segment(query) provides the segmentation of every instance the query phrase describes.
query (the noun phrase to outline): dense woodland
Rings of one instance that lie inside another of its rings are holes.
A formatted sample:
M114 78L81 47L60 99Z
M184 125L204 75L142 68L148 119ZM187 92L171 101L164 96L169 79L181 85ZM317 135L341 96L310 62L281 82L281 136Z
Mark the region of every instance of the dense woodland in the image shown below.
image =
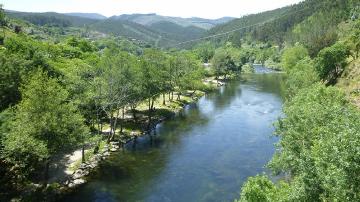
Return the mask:
M193 96L196 91L209 91L212 87L202 82L207 78L227 80L243 73L253 73L252 63L260 63L272 69L280 69L286 73L286 82L284 86L287 95L284 110L285 116L276 122L276 136L280 137L277 151L268 166L275 174L283 177L276 183L265 175L250 177L242 188L240 201L359 201L360 143L360 110L353 104L359 104L360 72L359 64L360 36L360 5L354 0L321 1L307 0L295 5L244 17L216 27L206 32L191 27L185 28L164 22L153 25L157 30L133 22L108 19L101 21L57 14L31 14L0 11L0 111L0 200L8 200L13 197L28 200L34 200L29 192L41 193L41 200L50 200L49 195L59 184L47 185L49 165L57 154L88 146L96 148L113 140L125 142L133 137L130 128L123 122L125 110L132 112L134 123L142 124L141 131L150 131L159 111L155 108L156 104L174 103L183 96ZM204 34L212 35L240 28L246 28L218 38L191 44L189 49L166 48L170 45L185 40L184 36L198 37ZM126 32L128 26L136 27L139 40L130 39L137 34ZM171 42L161 43L158 36L166 36ZM204 69L202 63L211 63L211 69ZM104 126L110 128L107 135L102 134ZM145 114L146 120L139 120L141 113ZM88 24L85 28L78 24ZM34 184L40 185L34 190Z
M275 183L265 175L250 177L243 187L239 201L360 201L359 195L360 187L358 183L359 164L360 128L359 122L360 112L354 103L358 105L359 73L359 60L358 56L360 37L359 5L351 1L317 1L323 3L321 9L316 8L310 16L302 16L304 19L287 31L288 43L282 52L281 61L281 66L288 76L285 86L287 93L287 99L283 110L285 117L278 120L275 124L276 130L275 135L281 137L275 154L267 166L274 174L283 176L279 181ZM305 1L299 5L307 5L316 1ZM346 71L352 71L353 75L349 76ZM346 80L347 85L338 85ZM323 11L330 8L332 12ZM354 88L348 89L352 84Z
M49 176L49 166L56 161L56 156L80 148L93 147L95 152L99 150L100 145L108 144L112 141L119 141L125 143L152 129L159 118L173 112L172 108L183 104L200 92L211 90L213 86L205 85L202 80L206 76L210 76L216 73L216 77L229 77L239 73L242 63L234 63L235 58L229 50L219 58L217 71L204 71L199 50L174 50L162 51L145 42L134 42L120 36L90 36L92 32L63 23L63 18L46 19L43 24L42 19L37 16L33 24L7 16L1 9L1 37L0 62L1 70L0 77L1 87L0 91L1 127L0 145L1 181L0 200L6 200L23 192L21 198L25 200L50 200L47 194L58 187L56 183L46 186ZM133 123L123 123L125 113L131 111ZM38 197L27 193L36 190L45 194ZM167 111L155 109L155 105L167 105ZM109 128L109 133L103 134L104 128ZM231 63L233 68L229 69L227 63ZM132 132L140 129L140 134ZM87 161L84 156L81 161Z

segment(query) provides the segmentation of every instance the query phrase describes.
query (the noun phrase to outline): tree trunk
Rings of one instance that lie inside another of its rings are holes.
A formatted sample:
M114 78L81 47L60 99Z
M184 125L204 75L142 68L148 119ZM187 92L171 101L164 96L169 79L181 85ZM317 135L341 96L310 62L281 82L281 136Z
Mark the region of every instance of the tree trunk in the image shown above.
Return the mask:
M151 98L149 98L148 101L148 123L147 130L150 130L151 120L151 110L152 112Z
M49 175L50 160L49 158L47 159L46 160L44 174L44 178L43 185L46 185L48 181Z
M166 105L165 97L165 93L163 93L163 105Z
M114 120L112 131L113 131L111 137L111 141L113 141L115 137L116 130L119 114L120 112L121 111L117 110L115 119Z
M107 142L108 143L110 143L110 141L112 134L113 121L113 117L112 112L110 118L109 124L110 122L110 131L108 135Z
M150 99L152 100L151 105L151 110L155 111L154 110L154 105L155 99L154 98Z
M134 121L137 122L136 111L135 107L131 107L131 109Z
M168 95L168 100L171 101L171 92L169 92Z
M120 132L122 135L123 131L123 127L125 112L125 107L123 107L122 110L122 117L120 129Z
M181 98L181 92L178 92L178 95L177 100L180 100Z
M174 93L172 90L171 95L171 101L173 101Z
M83 145L82 148L82 163L85 163L85 145Z

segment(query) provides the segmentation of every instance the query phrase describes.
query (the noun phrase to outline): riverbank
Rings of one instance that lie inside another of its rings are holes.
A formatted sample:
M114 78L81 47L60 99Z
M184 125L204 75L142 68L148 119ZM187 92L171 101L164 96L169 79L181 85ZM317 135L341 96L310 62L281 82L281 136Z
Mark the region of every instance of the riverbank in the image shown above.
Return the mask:
M280 88L281 74L251 74L227 83L225 87L208 94L200 99L197 103L188 106L176 116L163 122L156 130L156 137L145 136L137 139L137 143L134 147L131 142L122 151L112 153L88 178L88 182L80 186L60 200L68 202L95 201L195 201L230 201L236 196L243 181L249 176L263 172L263 167L270 158L274 149L273 144L277 138L269 138L273 131L271 125L281 112L281 97Z
M81 185L87 182L87 177L91 175L93 171L97 168L99 163L107 158L113 153L122 149L124 145L135 140L139 137L150 134L145 129L148 124L147 114L148 114L146 102L141 102L136 109L136 117L134 120L134 111L130 109L126 109L122 121L123 132L120 134L120 127L116 129L116 134L115 139L108 144L106 140L109 126L104 123L102 133L104 138L97 147L95 144L87 146L84 152L84 163L82 157L82 152L81 148L71 153L64 155L64 160L57 162L55 167L61 169L56 172L58 176L52 176L51 182L45 186L31 183L20 199L32 198L30 199L38 198L45 199L48 201L56 200L60 197L71 192ZM197 90L195 91L189 91L179 94L176 92L166 95L165 104L162 95L155 100L151 128L155 128L157 124L172 117L187 105L196 101L207 93L204 91ZM224 81L217 80L214 78L207 78L202 81L208 86L207 90L210 91L215 89L219 86L224 85ZM59 165L61 161L64 165Z

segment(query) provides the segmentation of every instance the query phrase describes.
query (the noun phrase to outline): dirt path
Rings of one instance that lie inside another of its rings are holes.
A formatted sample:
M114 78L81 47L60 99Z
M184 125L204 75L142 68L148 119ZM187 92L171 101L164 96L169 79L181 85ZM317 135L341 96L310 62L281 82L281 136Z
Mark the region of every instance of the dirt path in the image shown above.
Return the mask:
M69 154L64 154L59 156L52 161L55 162L51 164L49 172L49 183L65 181L69 176L73 174L73 170L71 169L75 163L82 159L82 150L81 148L76 150Z

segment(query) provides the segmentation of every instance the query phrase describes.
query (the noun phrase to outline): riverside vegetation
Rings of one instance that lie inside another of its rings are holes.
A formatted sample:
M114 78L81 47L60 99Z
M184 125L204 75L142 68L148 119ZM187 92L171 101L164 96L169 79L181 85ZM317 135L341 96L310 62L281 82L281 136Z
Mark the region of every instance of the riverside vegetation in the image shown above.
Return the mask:
M359 123L360 117L358 94L360 82L359 77L359 62L358 58L360 35L359 6L350 1L336 1L338 6L332 8L332 16L337 16L336 22L324 18L327 14L321 11L315 13L293 28L291 38L299 33L302 40L285 47L281 59L281 67L286 72L287 78L285 85L287 92L287 100L283 109L285 116L275 123L276 130L275 135L281 138L276 146L277 150L268 165L268 167L274 174L284 176L277 182L273 182L267 175L259 175L251 178L243 185L239 201L359 201L360 188L359 183L359 165L360 127ZM320 33L314 33L313 28L322 29ZM327 24L321 28L318 26L323 23ZM310 33L305 34L309 28ZM332 35L333 39L327 38Z
M236 76L240 72L242 63L234 61L235 57L228 51L218 56L218 62L214 62L215 69L205 70L200 62L202 57L198 51L176 50L163 51L148 44L132 42L122 37L108 36L104 37L90 36L86 29L68 28L66 34L56 28L61 25L48 24L44 26L38 26L22 20L7 17L1 8L0 17L1 28L0 45L0 80L1 84L0 93L1 112L0 119L0 161L1 165L0 172L1 179L0 200L8 200L15 197L20 200L54 200L54 195L62 187L61 180L50 183L49 179L54 177L50 172L52 164L58 164L58 157L82 148L82 159L72 164L70 169L74 171L104 148L111 149L114 141L122 145L144 133L150 133L158 121L170 116L184 105L191 102L213 88L219 78L225 79ZM55 17L52 22L57 22Z
M249 27L263 22L263 26L255 26L233 33L229 36L192 45L190 50L161 49L155 45L128 39L117 35L111 36L81 27L64 25L63 18L27 14L20 19L9 16L1 9L0 16L1 33L0 38L0 184L0 200L8 200L14 197L21 200L53 200L52 196L61 186L57 183L48 184L50 164L56 162L56 156L81 148L91 148L84 152L82 161L89 159L93 153L114 141L124 143L153 128L159 119L168 116L175 110L212 89L206 77L225 80L246 72L253 72L252 63L259 63L275 69L280 69L286 73L287 100L284 107L285 116L275 123L276 135L280 137L277 151L268 166L276 174L283 176L277 183L265 175L250 177L242 188L240 201L359 201L359 159L360 111L354 105L359 105L360 72L358 55L360 38L359 3L351 0L307 0L298 4L268 12L243 17L211 29L207 34L215 34L232 29L240 25ZM38 25L31 23L45 18L45 24ZM202 63L212 63L209 69L203 68Z

